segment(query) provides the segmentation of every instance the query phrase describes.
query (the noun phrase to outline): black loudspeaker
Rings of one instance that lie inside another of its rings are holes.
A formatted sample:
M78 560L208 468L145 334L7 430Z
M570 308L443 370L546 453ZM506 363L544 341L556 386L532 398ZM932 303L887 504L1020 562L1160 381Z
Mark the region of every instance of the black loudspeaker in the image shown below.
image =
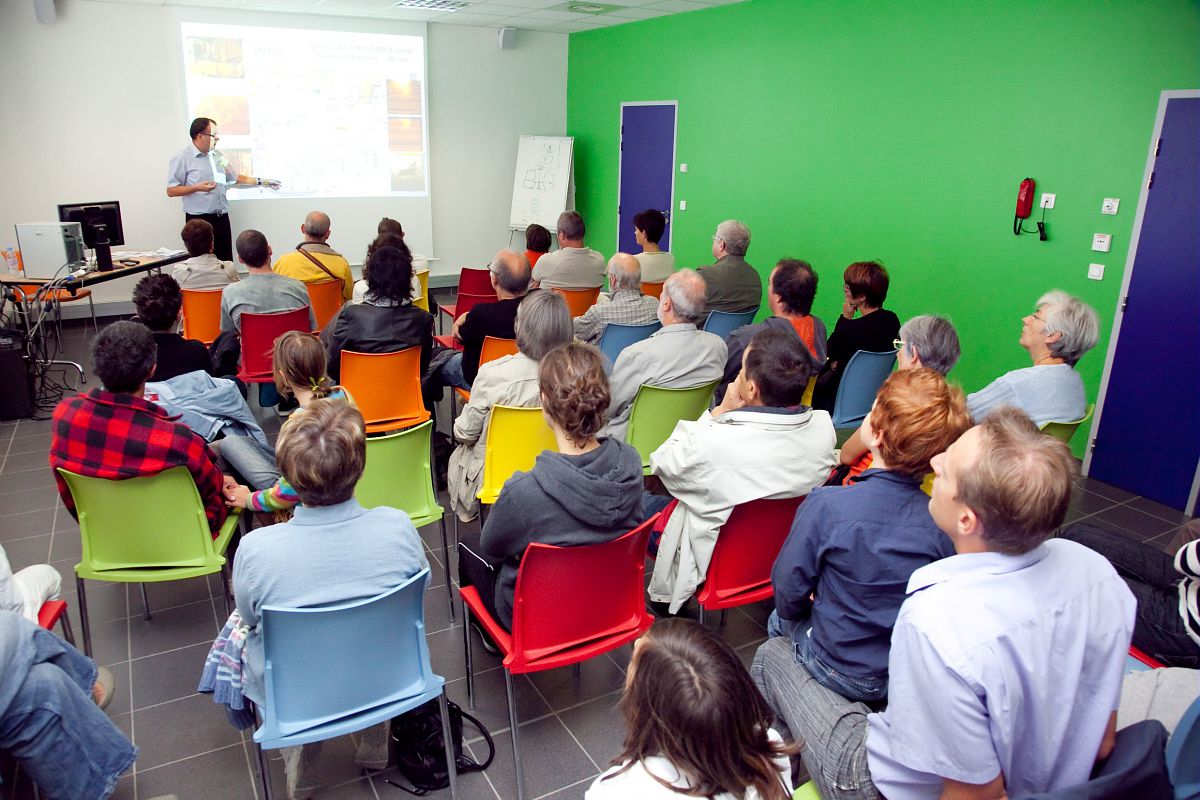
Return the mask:
M0 331L0 388L0 420L7 420L32 417L34 412L33 376L23 350L23 336L19 331L5 329Z

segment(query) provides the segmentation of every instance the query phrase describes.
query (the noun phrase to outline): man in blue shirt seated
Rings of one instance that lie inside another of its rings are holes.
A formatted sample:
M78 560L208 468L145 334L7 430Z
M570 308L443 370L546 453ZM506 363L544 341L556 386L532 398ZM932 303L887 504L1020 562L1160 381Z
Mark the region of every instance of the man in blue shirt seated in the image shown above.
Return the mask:
M1074 542L1052 538L1068 509L1075 465L1067 446L1042 433L1018 410L996 411L932 460L936 479L929 507L933 519L954 544L955 554L914 571L891 637L887 710L879 713L828 690L795 664L790 640L773 637L757 651L752 671L757 684L795 738L804 740L803 761L826 799L1000 798L1060 789L1087 781L1095 763L1112 752L1123 669L1133 627L1135 600L1108 561Z

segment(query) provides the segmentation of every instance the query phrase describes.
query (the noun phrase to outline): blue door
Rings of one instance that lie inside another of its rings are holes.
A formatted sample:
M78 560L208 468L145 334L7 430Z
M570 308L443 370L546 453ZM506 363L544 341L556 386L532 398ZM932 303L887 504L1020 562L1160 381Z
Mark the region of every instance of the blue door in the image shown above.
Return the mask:
M1168 98L1145 202L1144 214L1126 295L1122 298L1124 310L1093 447L1089 476L1182 510L1187 506L1200 459L1200 98Z
M621 132L618 245L621 252L630 253L640 252L640 248L636 245L632 220L637 213L650 208L661 210L669 222L659 245L664 250L670 250L670 231L674 162L676 105L672 103L647 105L622 105Z

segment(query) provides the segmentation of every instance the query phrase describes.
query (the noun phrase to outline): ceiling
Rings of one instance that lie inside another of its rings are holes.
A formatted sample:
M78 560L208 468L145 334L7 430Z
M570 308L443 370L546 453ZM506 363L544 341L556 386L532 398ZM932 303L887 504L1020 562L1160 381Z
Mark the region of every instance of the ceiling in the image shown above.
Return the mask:
M456 0L108 0L133 4L191 6L223 8L425 22L495 28L507 27L563 33L572 33L740 2L744 0ZM601 10L588 12L577 10L578 5ZM447 5L465 5L460 10L446 10ZM428 7L406 8L401 6L409 3Z

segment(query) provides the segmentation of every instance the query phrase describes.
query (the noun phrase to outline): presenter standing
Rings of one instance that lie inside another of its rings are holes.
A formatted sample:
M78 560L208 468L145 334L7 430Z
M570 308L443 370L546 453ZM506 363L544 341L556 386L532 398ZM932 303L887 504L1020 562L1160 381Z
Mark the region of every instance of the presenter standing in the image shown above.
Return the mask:
M231 230L228 215L227 187L231 185L263 185L278 189L280 182L239 174L215 148L219 138L216 132L216 124L212 119L201 117L193 120L189 130L192 142L172 157L169 168L167 192L168 197L181 197L186 220L203 219L212 225L214 232L214 254L223 261L233 261Z

